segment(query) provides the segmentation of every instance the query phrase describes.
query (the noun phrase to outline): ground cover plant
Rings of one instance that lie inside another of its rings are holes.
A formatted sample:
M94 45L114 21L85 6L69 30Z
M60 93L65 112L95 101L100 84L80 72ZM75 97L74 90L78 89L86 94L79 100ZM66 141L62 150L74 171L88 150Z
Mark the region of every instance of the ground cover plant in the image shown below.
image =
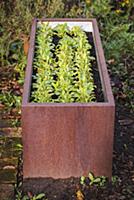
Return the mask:
M54 0L39 0L35 1L31 0L13 0L1 0L0 7L0 47L0 89L1 97L0 104L0 113L2 118L16 120L20 119L20 111L22 88L24 77L24 70L26 62L26 59L31 21L33 17L96 17L98 22L108 67L116 103L116 124L114 141L115 141L113 157L114 158L113 167L113 175L118 176L116 183L113 185L109 184L101 188L94 186L83 186L82 192L78 186L80 181L74 183L72 179L67 183L57 183L57 190L53 187L51 191L51 198L56 199L55 195L61 199L87 199L94 200L98 199L111 200L134 200L134 186L133 188L134 178L133 166L134 160L134 149L133 145L134 139L133 128L133 94L134 50L133 52L134 44L134 1L132 0L76 0L72 1ZM43 191L46 195L47 190ZM13 97L14 103L11 102ZM21 195L20 199L24 198ZM15 108L17 104L18 109ZM14 100L15 95L16 100Z
M40 23L37 31L35 44L36 43L35 51L34 62L33 68L37 71L33 77L34 80L32 96L34 102L90 102L95 100L93 76L92 71L92 60L95 58L91 56L90 48L92 48L85 33L79 26L75 26L70 30L66 23L57 25L53 30L48 23Z

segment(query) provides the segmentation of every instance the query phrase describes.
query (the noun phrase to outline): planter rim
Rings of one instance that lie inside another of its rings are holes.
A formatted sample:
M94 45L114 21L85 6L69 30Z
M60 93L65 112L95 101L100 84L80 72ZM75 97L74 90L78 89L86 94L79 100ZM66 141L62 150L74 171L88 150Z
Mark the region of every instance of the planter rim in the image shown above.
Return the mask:
M31 102L25 103L25 101L22 105L22 107L28 107L26 106L31 107L44 107L44 106L48 107L46 106L51 107L101 107L105 106L103 107L109 106L114 107L115 105L111 103L107 102L99 102L83 103L77 103L79 102L75 103L35 103Z
M22 107L28 106L32 107L33 106L38 106L42 107L47 106L58 107L62 106L67 107L71 106L72 107L85 106L89 107L96 106L94 107L105 106L109 106L114 107L115 105L111 87L109 78L106 65L104 54L102 46L96 19L94 18L44 18L40 19L38 18L34 18L32 24L30 39L30 44L28 54L26 70L25 76L24 87L22 103ZM29 102L29 98L30 94L32 77L32 62L33 62L35 43L34 45L36 30L37 24L39 21L43 22L53 22L57 21L62 22L80 22L92 22L93 30L92 35L93 33L93 37L96 53L97 63L99 71L104 97L104 102L91 102L85 103L87 102L81 103L82 102L72 103L51 103L53 102L47 103L37 103Z
M60 22L64 21L62 22L67 21L68 22L69 21L80 22L78 21L83 22L87 22L85 21L90 22L96 21L96 19L94 18L34 18L33 21L36 20L37 22L40 21L54 21L52 22L57 21L62 21Z

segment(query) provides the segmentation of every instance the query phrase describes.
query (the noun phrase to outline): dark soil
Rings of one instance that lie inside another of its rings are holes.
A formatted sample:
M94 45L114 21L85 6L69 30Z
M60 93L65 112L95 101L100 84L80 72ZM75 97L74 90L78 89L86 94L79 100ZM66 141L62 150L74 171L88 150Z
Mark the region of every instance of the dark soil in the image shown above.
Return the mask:
M133 114L128 111L123 105L117 105L116 108L115 132L114 142L113 161L113 176L118 176L115 184L108 180L104 187L96 186L98 185L89 186L89 181L87 181L85 185L80 185L80 178L74 178L72 177L68 179L64 179L55 180L51 178L43 179L40 178L36 179L26 179L23 183L23 192L28 194L30 197L33 194L37 194L43 192L46 196L48 200L103 200L134 200L134 144L133 146L134 140L134 118ZM18 185L22 180L23 176L22 171L22 158L19 162L18 179Z
M95 47L92 33L86 33L88 38L88 40L92 47L91 52L91 57L92 55L95 59L96 60L92 61L93 68L92 66L93 74L94 84L96 85L95 89L96 101L99 102L104 102L104 98L103 91L100 78L99 70L97 62L97 59Z

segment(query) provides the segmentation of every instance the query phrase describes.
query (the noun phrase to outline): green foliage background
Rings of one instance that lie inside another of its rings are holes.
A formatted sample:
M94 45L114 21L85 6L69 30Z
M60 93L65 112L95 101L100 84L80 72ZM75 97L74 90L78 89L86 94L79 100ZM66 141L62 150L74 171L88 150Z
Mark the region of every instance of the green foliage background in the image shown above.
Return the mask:
M23 49L24 39L26 37L29 35L31 25L33 17L53 17L51 18L60 17L58 18L65 17L77 18L79 17L86 18L93 17L97 18L101 35L102 40L106 58L108 67L111 77L117 80L113 84L113 89L116 99L122 102L126 105L132 109L133 107L133 92L132 90L134 74L133 70L134 64L134 0L118 0L120 1L112 0L73 0L75 1L67 0L22 0L5 0L7 1L2 0L0 6L0 68L8 67L12 67L15 73L19 73L17 80L19 84L23 84L24 76L24 70L26 63L26 56ZM2 91L0 98L0 102L4 103L7 95ZM118 86L118 81L121 82L121 87ZM5 91L9 93L10 91ZM7 99L6 104L7 106Z

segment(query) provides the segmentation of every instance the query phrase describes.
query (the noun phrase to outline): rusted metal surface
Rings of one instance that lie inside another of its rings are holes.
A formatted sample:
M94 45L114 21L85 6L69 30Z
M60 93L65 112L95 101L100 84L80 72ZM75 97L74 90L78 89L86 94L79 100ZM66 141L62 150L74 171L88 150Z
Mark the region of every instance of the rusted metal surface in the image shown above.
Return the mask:
M103 51L99 35L97 24L95 19L86 20L84 19L43 19L43 21L92 21L94 31L93 33L96 50L99 71L100 75L105 99L105 102L85 103L33 103L29 102L32 72L32 63L34 52L34 47L36 27L37 22L40 19L34 19L32 28L28 58L28 62L26 72L26 77L24 86L24 90L22 106L22 121L23 139L24 151L23 155L24 163L23 168L24 178L48 177L59 178L78 177L91 171L96 175L103 175L111 177L112 171L112 158L113 144L114 122L114 101L111 89L110 82L108 75Z

